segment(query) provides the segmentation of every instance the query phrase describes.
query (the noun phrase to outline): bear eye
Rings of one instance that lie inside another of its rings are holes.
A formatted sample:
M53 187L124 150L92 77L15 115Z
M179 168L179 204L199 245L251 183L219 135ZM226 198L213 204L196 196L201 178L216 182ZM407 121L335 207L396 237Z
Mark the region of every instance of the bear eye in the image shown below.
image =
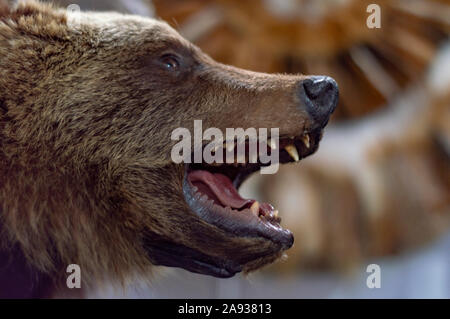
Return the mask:
M168 70L169 70L173 71L178 69L180 65L178 57L172 54L166 54L162 56L161 56L160 60L164 67Z

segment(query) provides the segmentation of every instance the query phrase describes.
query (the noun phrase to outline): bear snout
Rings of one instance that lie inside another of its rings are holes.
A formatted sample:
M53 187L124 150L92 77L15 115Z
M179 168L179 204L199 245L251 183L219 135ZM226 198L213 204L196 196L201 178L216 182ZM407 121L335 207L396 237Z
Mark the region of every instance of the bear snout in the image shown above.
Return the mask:
M311 76L301 81L299 91L299 95L302 102L306 106L306 110L311 118L322 128L327 124L331 115L337 106L339 94L338 86L335 80L327 76Z

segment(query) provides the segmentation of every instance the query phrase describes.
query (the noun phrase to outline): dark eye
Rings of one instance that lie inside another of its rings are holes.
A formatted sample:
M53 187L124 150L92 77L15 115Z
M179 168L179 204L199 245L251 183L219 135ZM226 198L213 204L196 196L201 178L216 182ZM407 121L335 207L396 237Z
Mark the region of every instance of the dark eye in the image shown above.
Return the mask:
M176 70L178 69L180 65L178 57L174 55L170 54L164 54L160 59L160 60L164 67L168 70Z

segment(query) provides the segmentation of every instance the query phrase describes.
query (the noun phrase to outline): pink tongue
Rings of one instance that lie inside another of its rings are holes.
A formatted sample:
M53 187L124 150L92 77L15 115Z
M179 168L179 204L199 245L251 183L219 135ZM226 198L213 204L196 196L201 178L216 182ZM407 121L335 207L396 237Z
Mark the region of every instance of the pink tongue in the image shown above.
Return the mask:
M249 206L256 200L248 199L243 199L238 193L236 189L233 185L230 179L226 176L222 174L217 173L213 174L207 171L201 170L196 170L188 174L188 178L191 183L200 182L207 185L212 192L217 198L224 207L228 206L234 209L240 209L245 206Z

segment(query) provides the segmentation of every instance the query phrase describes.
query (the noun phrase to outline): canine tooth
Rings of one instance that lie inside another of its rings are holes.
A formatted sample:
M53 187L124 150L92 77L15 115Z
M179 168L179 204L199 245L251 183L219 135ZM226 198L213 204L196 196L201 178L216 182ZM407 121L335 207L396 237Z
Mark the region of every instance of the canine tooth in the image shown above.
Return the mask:
M253 214L257 216L259 215L259 203L260 202L256 201L251 205L250 209Z
M309 148L310 146L310 139L309 134L305 134L307 135L303 135L302 140L306 147Z
M286 145L285 149L288 153L296 162L299 161L299 155L295 146L295 145L290 144L292 145Z
M273 150L275 150L277 148L276 143L273 139L269 139L268 142L268 146Z

